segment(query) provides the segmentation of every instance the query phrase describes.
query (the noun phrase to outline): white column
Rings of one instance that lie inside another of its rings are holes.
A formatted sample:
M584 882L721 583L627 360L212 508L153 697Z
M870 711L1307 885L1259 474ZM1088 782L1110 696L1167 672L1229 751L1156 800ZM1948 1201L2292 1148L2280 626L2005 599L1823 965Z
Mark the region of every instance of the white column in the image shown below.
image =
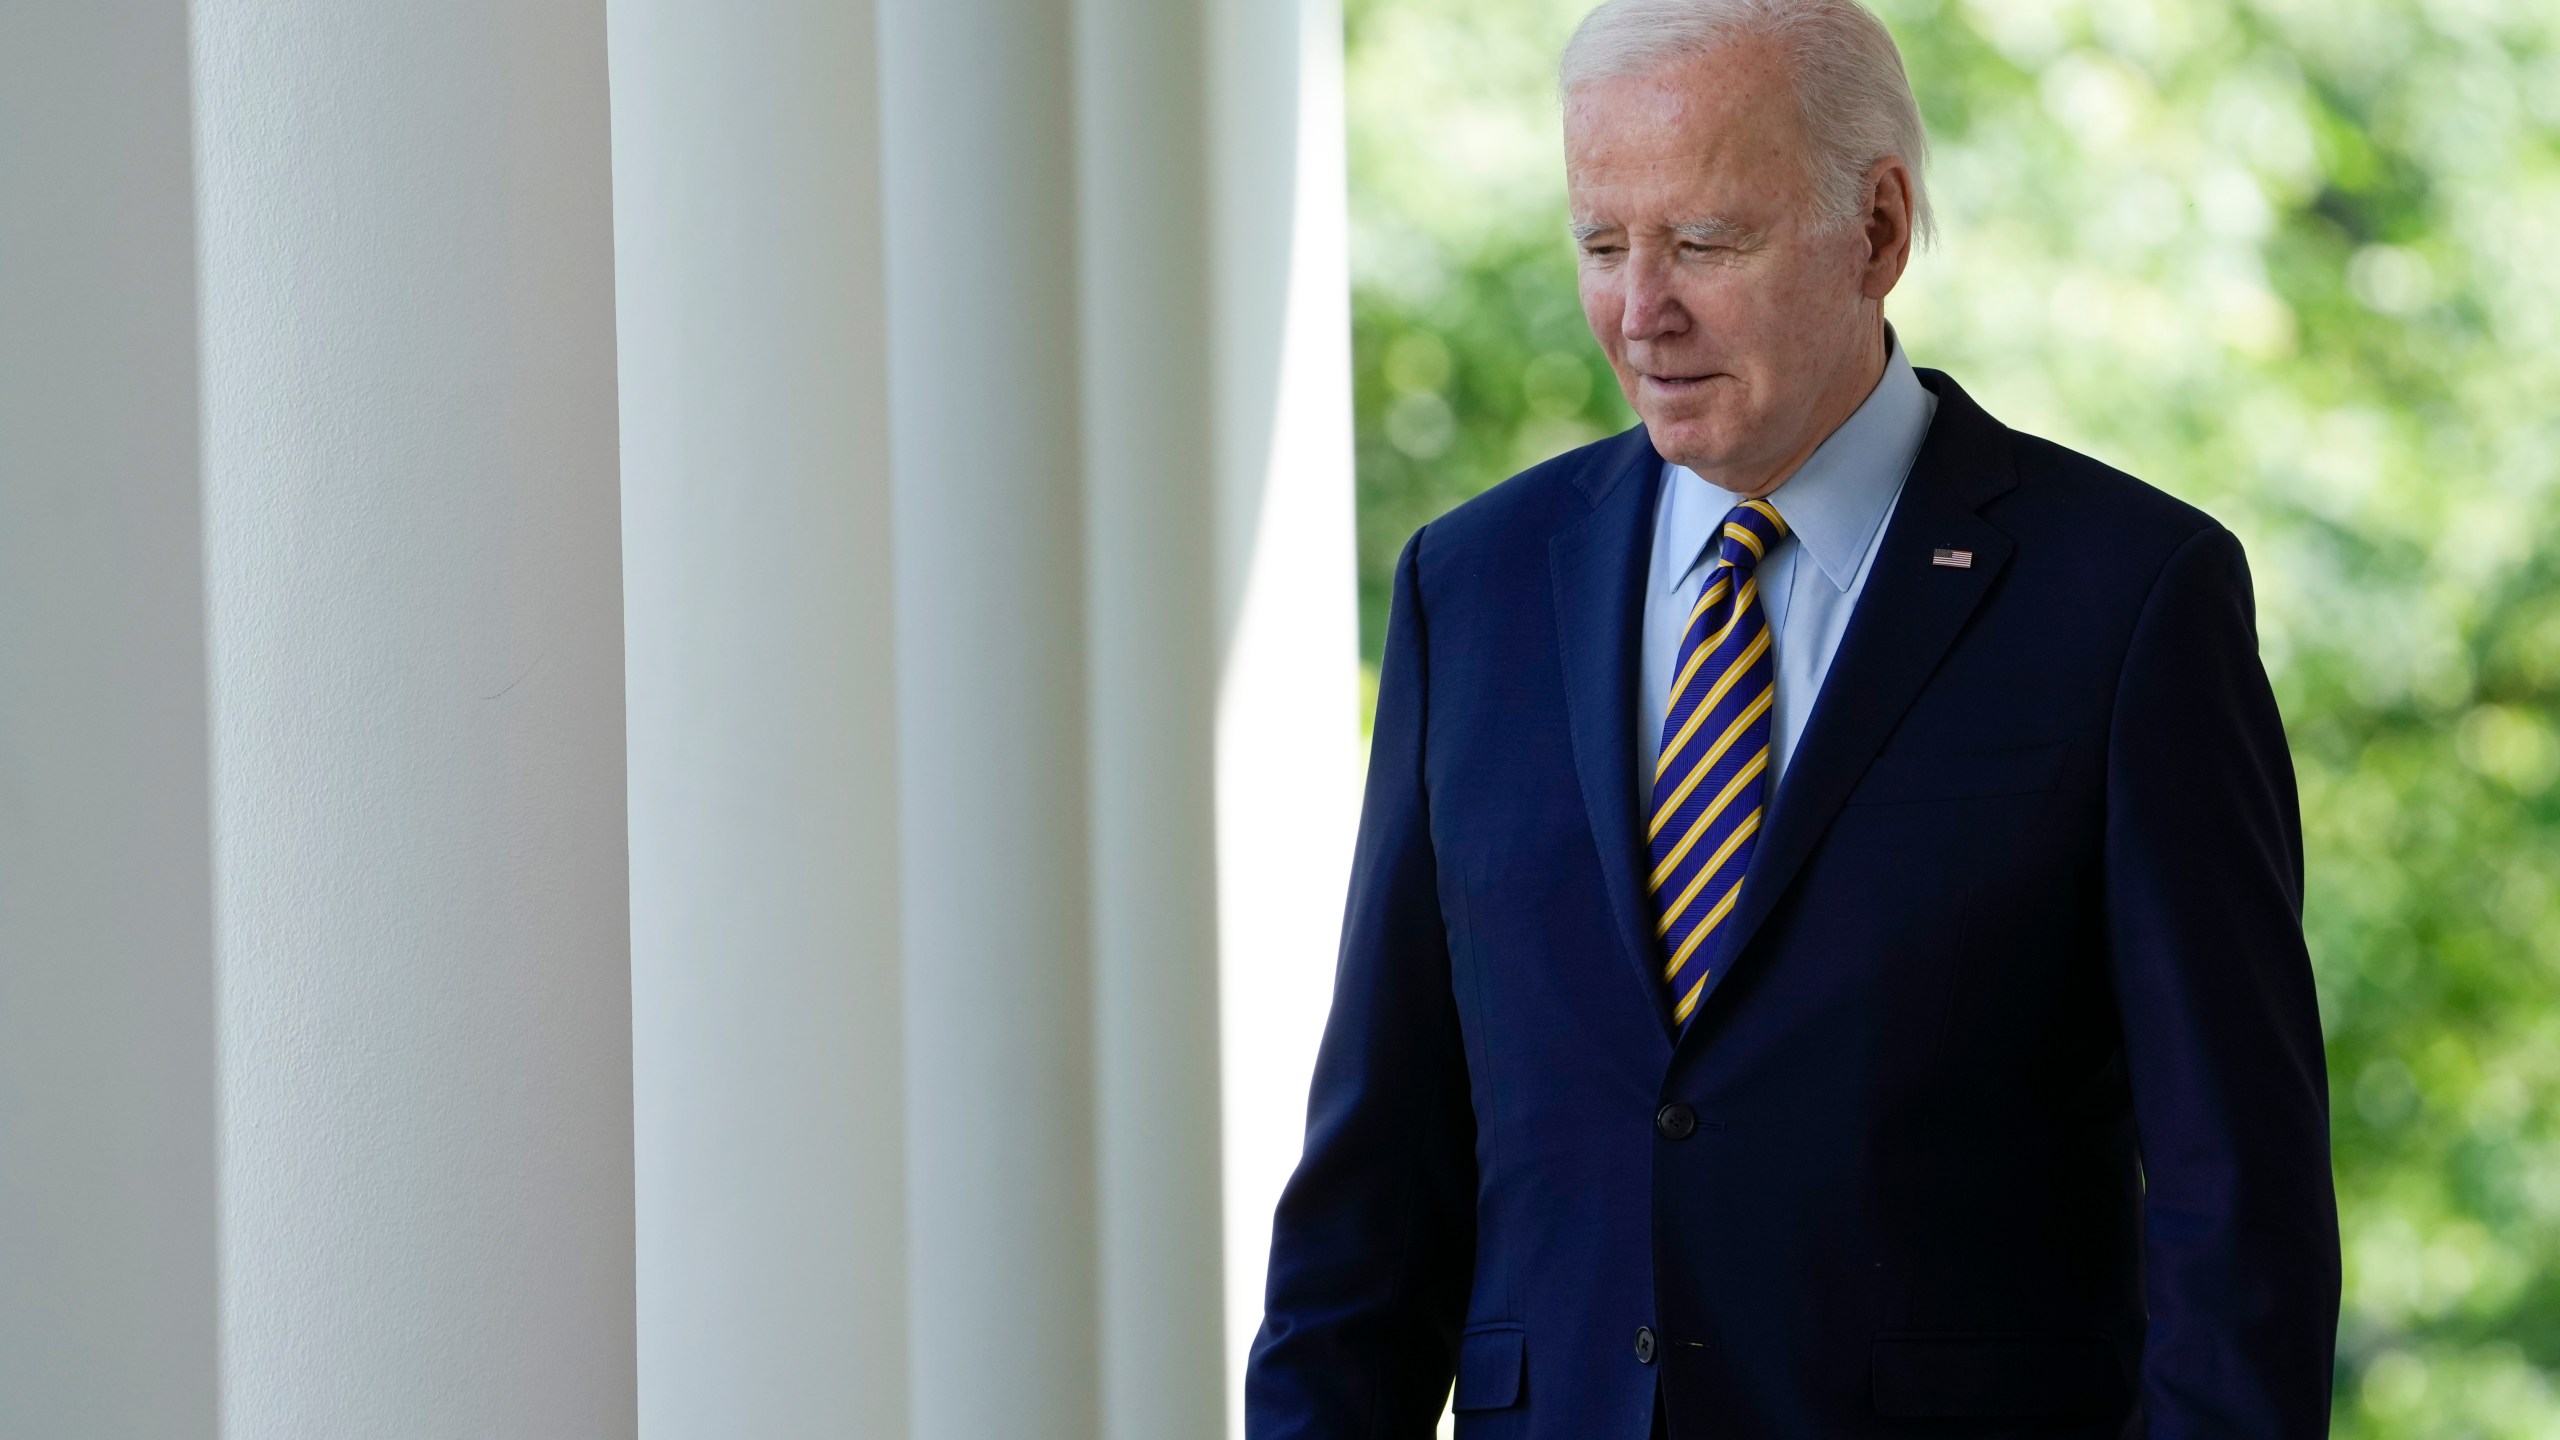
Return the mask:
M206 791L203 620L198 521L193 208L188 146L186 16L180 0L104 0L90 4L0 6L0 1434L67 1440L213 1436L216 1402L212 932Z
M828 0L611 0L629 713L640 1426L651 1440L903 1436L907 1377L895 740L876 77L870 7ZM979 1353L979 1385L1005 1384L1003 1363Z
M1270 21L1188 0L886 0L872 53L859 18L801 0L613 0L631 694L643 1419L652 1434L912 1432L921 1437L1199 1437L1223 1425L1218 942L1222 926L1289 972L1246 990L1319 1013L1341 883L1354 677L1338 122L1325 14ZM1294 1155L1306 1016L1249 1029L1247 1081ZM1242 908L1219 904L1221 837L1241 830L1249 866ZM1261 753L1230 782L1215 759L1223 702L1230 741ZM1302 22L1317 36L1314 101L1300 98ZM904 1157L882 1116L903 1106Z
M1216 0L1211 68L1217 150L1218 474L1222 664L1216 717L1227 1304L1232 1434L1239 1434L1242 1361L1261 1317L1272 1210L1301 1150L1309 1079L1329 999L1358 800L1357 649L1340 7L1334 0Z
M1095 1200L1083 512L1079 498L1072 35L1067 0L887 0L880 8L901 789L914 1433L922 1440L1079 1439L1097 1431Z
M1217 649L1216 444L1205 9L1197 0L1083 0L1076 13L1077 152L1093 804L1094 962L1103 1433L1115 1440L1203 1440L1225 1426L1220 1233L1216 842L1213 749Z
M602 0L198 0L194 10L222 1087L223 1405L226 1432L266 1440L308 1436L628 1437L634 1431L628 945L608 134Z

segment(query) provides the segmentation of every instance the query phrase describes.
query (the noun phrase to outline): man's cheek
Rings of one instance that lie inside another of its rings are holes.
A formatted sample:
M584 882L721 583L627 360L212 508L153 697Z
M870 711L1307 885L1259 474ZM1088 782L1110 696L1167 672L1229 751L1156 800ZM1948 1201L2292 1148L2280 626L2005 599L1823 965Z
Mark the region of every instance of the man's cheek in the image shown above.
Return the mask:
M1595 336L1614 357L1616 347L1613 343L1623 312L1623 299L1600 285L1586 283L1581 294L1582 306L1588 323Z

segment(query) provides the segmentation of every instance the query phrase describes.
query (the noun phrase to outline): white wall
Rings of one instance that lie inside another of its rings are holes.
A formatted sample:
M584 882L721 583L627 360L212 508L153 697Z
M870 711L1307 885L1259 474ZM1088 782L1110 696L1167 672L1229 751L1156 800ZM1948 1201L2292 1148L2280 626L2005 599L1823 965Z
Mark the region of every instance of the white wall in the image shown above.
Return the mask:
M202 592L198 542L195 316L184 6L177 0L100 0L82 5L0 5L0 1434L67 1440L211 1436L215 1417L213 1036Z
M624 574L629 704L640 1427L653 1440L903 1435L907 1368L896 778L876 75L870 7L831 0L611 0L617 274L622 389Z
M629 1029L619 545L604 30L601 0L198 0L194 21L216 894L220 947L223 1423L237 1436L629 1436L634 1412Z

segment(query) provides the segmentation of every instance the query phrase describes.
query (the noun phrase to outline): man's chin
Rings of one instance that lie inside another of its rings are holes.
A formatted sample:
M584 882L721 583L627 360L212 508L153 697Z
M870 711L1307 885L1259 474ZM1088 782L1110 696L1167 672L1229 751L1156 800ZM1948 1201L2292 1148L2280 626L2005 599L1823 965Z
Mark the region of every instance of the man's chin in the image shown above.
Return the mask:
M1686 416L1643 416L1649 437L1658 453L1669 461L1704 474L1720 470L1737 458L1740 450L1730 426L1710 417Z

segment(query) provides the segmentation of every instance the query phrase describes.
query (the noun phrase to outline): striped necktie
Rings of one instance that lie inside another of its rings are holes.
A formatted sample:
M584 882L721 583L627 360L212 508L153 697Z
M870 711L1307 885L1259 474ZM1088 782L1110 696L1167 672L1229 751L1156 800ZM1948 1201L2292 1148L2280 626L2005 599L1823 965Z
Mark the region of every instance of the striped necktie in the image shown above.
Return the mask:
M1756 498L1732 508L1721 527L1717 556L1681 639L1653 782L1649 845L1653 866L1650 879L1674 1020L1685 1028L1704 992L1715 948L1709 939L1734 910L1761 826L1774 688L1772 638L1757 588L1756 566L1788 529L1775 508Z

